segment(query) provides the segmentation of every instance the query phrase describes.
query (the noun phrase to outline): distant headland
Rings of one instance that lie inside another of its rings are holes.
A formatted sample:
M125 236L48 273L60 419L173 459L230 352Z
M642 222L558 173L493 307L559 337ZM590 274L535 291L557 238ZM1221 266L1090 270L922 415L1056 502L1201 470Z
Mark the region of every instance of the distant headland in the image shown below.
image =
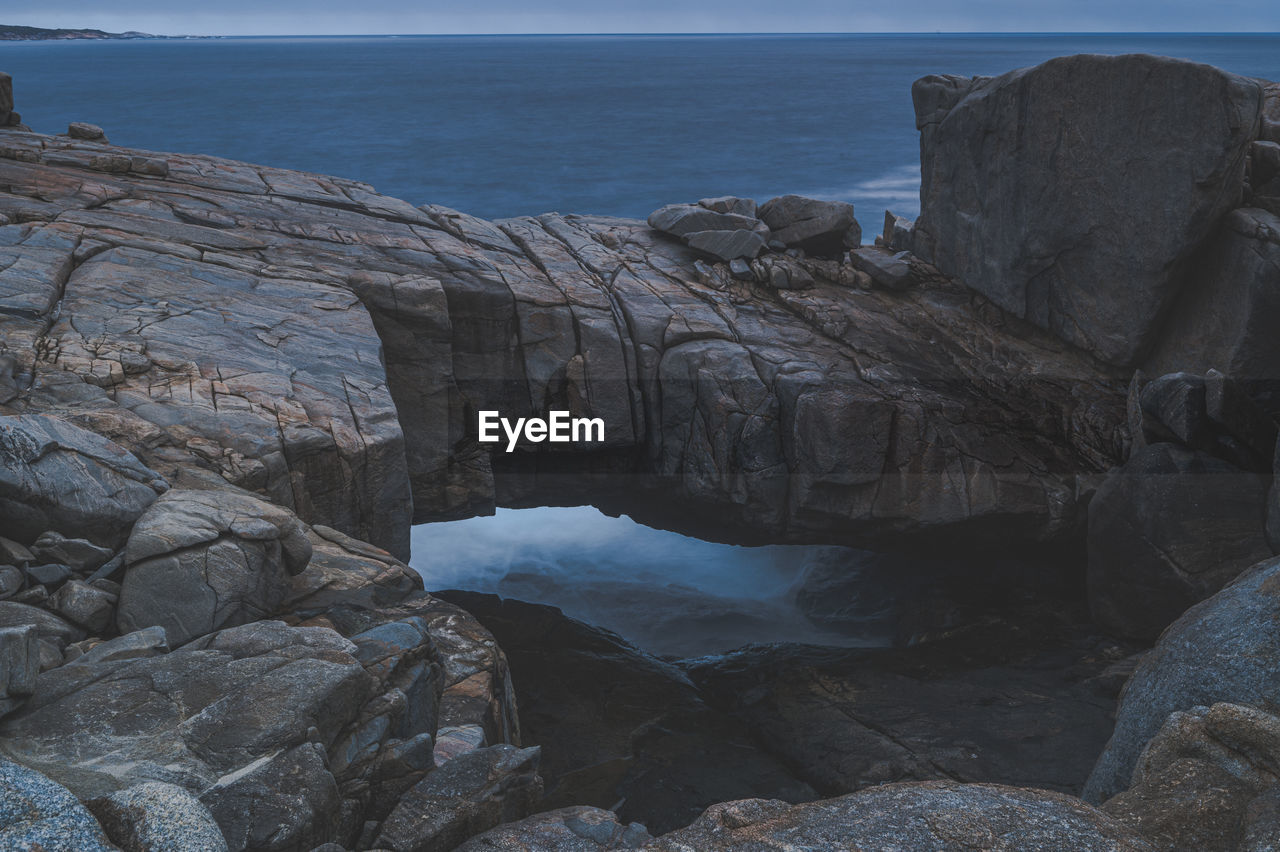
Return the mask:
M143 39L196 38L209 38L209 36L172 36L158 35L134 31L119 33L113 33L95 29L82 29L46 28L0 24L0 41L69 40Z

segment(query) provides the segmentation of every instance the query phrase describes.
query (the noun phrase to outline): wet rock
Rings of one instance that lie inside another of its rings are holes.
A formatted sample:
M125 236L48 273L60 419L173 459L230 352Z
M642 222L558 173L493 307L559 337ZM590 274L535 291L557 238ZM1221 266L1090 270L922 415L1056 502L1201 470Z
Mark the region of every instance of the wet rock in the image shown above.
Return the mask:
M1226 852L1265 849L1280 831L1280 719L1256 708L1223 703L1174 712L1143 752L1136 765L1129 788L1103 804L1101 809L1137 830L1158 849L1174 852L1199 852L1211 849Z
M1264 509L1268 488L1267 477L1236 468L1214 456L1162 442L1139 451L1100 486L1090 505L1088 535L1088 579L1091 610L1099 624L1118 635L1151 640L1190 606L1210 596L1245 569L1272 554L1266 534Z
M662 836L649 847L657 852L718 852L726 850L777 850L798 848L913 849L982 849L997 852L1027 852L1071 849L1075 852L1151 852L1152 847L1122 823L1072 797L1045 791L949 782L928 782L890 785L834 799L798 805L755 798L713 806L691 826Z
M0 418L0 535L28 543L47 530L54 530L70 536L83 536L95 542L112 546L122 545L132 524L166 487L159 475L140 463L130 452L98 435L52 417L27 415Z
M140 517L125 550L127 569L124 576L117 619L122 633L156 625L164 627L174 646L224 627L246 623L272 614L288 593L290 576L304 571L313 551L302 524L290 512L247 495L225 491L172 490Z
M1114 733L1094 768L1084 792L1086 801L1101 802L1127 789L1140 754L1172 713L1223 702L1257 707L1271 714L1280 709L1280 682L1273 676L1280 654L1280 560L1272 559L1254 566L1214 596L1190 609L1165 631L1153 650L1143 659L1125 689L1117 713Z
M1242 196L1247 148L1257 134L1263 94L1259 83L1200 64L1146 55L1108 56L1063 57L994 78L923 78L913 88L922 158L922 212L915 225L913 253L991 298L996 304L1115 364L1134 364L1153 345L1160 321L1187 280L1189 258ZM1158 139L1160 157L1150 156L1151 139Z
M533 812L542 793L542 783L537 774L539 752L538 748L518 749L509 745L498 745L461 755L428 775L404 795L382 826L375 845L396 852L447 852L469 838L501 823L521 819Z
M643 652L608 631L569 618L556 608L467 592L445 592L440 595L466 608L484 624L507 652L520 709L523 742L543 747L540 773L547 785L540 809L582 804L605 808L615 806L621 820L640 822L657 833L686 824L711 803L760 792L797 802L817 797L816 792L755 743L742 724L707 705L681 669Z
M73 579L61 587L51 596L49 605L57 613L92 634L102 635L114 626L117 599L117 595Z
M74 139L97 142L106 144L107 140L105 133L101 127L91 124L83 122L73 122L69 124L67 134L70 138Z
M457 848L461 852L555 852L610 852L614 850L640 849L653 840L643 826L636 823L623 825L612 811L578 805L538 814L519 821L499 826L473 838Z
M59 563L70 567L73 572L91 572L107 562L113 556L113 551L107 548L99 547L84 539L72 539L51 531L42 534L32 545L30 550L35 560L50 563Z
M175 785L158 782L146 782L85 803L112 841L124 852L226 852L228 846L219 827L203 804L186 790Z
M861 230L854 216L853 205L843 202L822 201L795 195L786 195L769 200L759 207L758 216L771 230L772 236L789 247L799 246L814 254L839 255L845 248L855 248L861 245Z
M36 771L4 758L0 758L0 848L38 852L112 852L115 847L108 843L98 824L90 814L68 790Z

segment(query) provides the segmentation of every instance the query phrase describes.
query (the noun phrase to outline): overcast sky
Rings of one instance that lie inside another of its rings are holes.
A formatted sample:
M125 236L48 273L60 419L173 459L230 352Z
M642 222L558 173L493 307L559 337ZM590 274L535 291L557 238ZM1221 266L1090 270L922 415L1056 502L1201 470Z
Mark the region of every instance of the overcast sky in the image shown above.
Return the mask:
M1044 32L1081 31L1280 32L1280 3L1275 0L1013 0L912 0L908 3L885 0L447 0L376 0L325 2L289 0L211 0L202 11L192 11L193 4L159 0L50 0L34 3L23 0L0 0L0 23L53 27L94 27L113 31L132 30L169 34L562 33L613 32Z

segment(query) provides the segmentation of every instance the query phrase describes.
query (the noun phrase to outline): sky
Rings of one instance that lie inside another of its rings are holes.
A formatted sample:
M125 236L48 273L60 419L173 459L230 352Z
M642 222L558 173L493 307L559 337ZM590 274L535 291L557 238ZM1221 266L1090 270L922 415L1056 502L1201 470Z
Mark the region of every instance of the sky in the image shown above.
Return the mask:
M0 0L0 24L138 31L174 35L554 33L857 32L1280 32L1280 2L1273 0L1021 0L915 0L908 4L873 0L464 0L384 0L305 2L298 0L214 0L199 5L160 0L57 0Z

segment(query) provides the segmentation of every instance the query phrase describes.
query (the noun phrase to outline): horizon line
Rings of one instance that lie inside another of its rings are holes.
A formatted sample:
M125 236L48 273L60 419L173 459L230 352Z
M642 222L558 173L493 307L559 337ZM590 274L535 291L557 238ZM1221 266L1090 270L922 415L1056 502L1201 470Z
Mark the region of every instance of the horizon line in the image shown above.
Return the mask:
M672 36L874 36L1106 36L1277 36L1280 31L1253 31L1233 30L1211 31L1160 30L975 30L882 31L850 31L828 30L800 31L739 31L699 30L675 31L510 32L319 33L273 32L228 34L224 33L192 33L166 34L127 30L116 33L93 27L35 27L31 25L0 25L0 32L5 27L31 27L37 29L71 31L94 31L117 35L134 32L163 39L208 38L334 38L459 37L491 37L495 36L520 37ZM90 41L94 39L48 39L71 41Z

